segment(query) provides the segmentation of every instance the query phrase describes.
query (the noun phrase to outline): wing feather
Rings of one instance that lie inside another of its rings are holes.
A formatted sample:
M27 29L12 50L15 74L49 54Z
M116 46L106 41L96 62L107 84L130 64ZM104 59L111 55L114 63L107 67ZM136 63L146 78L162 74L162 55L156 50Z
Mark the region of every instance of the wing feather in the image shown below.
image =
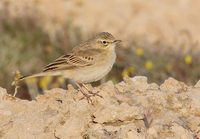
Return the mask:
M43 72L47 72L63 70L72 69L77 67L81 67L93 65L95 62L95 57L98 57L99 54L102 53L102 49L92 48L86 47L87 45L84 47L78 47L74 49L73 50L71 53L64 55L60 57L53 62L47 65L43 70Z
M88 66L93 64L93 62L92 58L87 57L83 57L72 54L68 54L63 56L62 56L46 66L43 70L43 72L55 71L62 70L73 69L71 68L79 67Z

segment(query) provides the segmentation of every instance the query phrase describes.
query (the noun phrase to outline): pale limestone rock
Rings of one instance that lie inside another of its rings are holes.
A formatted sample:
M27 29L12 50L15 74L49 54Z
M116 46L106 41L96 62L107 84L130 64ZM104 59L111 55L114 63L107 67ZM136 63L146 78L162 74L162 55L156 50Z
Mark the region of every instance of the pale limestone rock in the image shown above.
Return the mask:
M6 89L0 87L0 99L3 99L4 95L5 97L7 93L6 94Z
M111 104L102 109L100 109L94 113L95 118L94 121L100 123L114 123L118 121L129 121L137 119L139 119L143 118L142 111L142 109L140 107L130 106L126 103L121 103L123 104L115 104L113 105Z
M132 78L125 78L123 79L125 80L120 83L116 85L117 90L120 92L130 92L134 93L136 91L143 92L147 90L149 86L149 84L147 82L147 77L141 76L136 76Z
M141 128L136 128L138 127L133 124L126 124L128 125L124 125L120 126L121 133L119 134L119 138L128 139L138 139L136 138L141 139L145 139L145 131L143 127Z
M83 95L72 87L69 87L69 90L58 89L53 89L48 91L43 95L38 96L36 100L32 101L21 100L7 94L5 89L0 88L0 138L9 138L32 139L36 138L41 139L45 138L52 139L63 139L67 138L76 139L88 138L93 139L113 139L117 138L130 139L134 138L139 139L153 139L157 138L170 139L190 139L200 137L200 102L200 88L196 87L189 87L171 78L167 80L160 87L154 83L148 84L146 77L136 77L132 79L126 79L125 81L115 85L111 81L95 88L90 88L94 91L100 91L99 94L104 98L96 97L92 97L93 105L88 103L86 99L81 99Z
M134 77L130 80L132 80L132 84L136 90L138 90L142 92L146 91L149 85L147 82L147 77L143 76L137 76L135 77Z
M148 138L153 138L151 139L155 138L159 138L158 133L159 132L155 129L157 128L151 127L147 130Z
M158 85L155 83L151 83L150 85L149 83L148 90L158 90L159 89L159 85Z
M79 138L83 135L81 134L86 131L88 123L91 122L90 114L88 113L89 109L86 109L85 106L85 102L83 103L79 103L71 108L70 109L69 114L74 116L70 116L65 122L64 125L63 125L56 127L56 129L55 136L59 138L75 138L73 139Z
M199 88L200 88L200 79L195 85L194 87Z
M188 105L190 108L190 113L196 115L196 116L200 116L200 104L199 106L200 101L200 97L199 93L200 95L200 90L195 88L193 89L188 92L190 104L189 102Z
M166 80L165 81L160 87L161 91L166 92L173 92L178 93L182 92L187 91L187 86L182 82L180 82L172 78L170 78Z
M194 139L192 133L193 132L191 132L186 128L183 126L176 123L172 123L170 130L171 128L171 130L174 134L173 138L176 139L176 138L179 139Z

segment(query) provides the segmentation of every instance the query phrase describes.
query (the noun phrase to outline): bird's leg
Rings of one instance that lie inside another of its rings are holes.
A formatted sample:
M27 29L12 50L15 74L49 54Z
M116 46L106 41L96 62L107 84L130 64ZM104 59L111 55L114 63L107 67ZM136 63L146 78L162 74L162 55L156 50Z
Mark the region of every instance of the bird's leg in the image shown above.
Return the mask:
M102 96L98 94L100 92L98 91L95 93L92 92L84 83L80 83L80 85L84 87L87 91L90 95L91 93L91 96L98 96L102 98L104 98Z
M90 95L89 95L85 92L88 90L83 90L85 89L81 87L80 83L76 82L75 83L76 85L80 91L86 98L88 102L88 103L92 103L92 101L90 97L92 96Z

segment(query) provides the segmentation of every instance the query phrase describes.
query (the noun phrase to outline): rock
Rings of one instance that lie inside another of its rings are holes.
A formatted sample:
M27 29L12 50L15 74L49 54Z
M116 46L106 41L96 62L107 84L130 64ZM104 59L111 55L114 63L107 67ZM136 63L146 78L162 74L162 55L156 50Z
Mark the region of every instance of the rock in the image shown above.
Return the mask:
M94 121L98 123L115 123L119 121L129 121L137 119L142 119L143 117L142 113L142 109L139 107L130 106L126 103L121 103L123 104L111 104L102 109L100 109L94 113Z
M170 78L166 80L165 81L160 87L161 91L166 92L175 92L176 93L183 92L187 90L187 86L182 82L180 82L172 78Z
M174 138L187 139L194 139L193 136L192 132L190 131L188 130L190 129L188 129L182 125L180 125L176 123L172 123L171 127L171 131L174 135Z
M7 94L5 89L0 88L0 137L3 138L21 138L19 139L46 138L52 139L61 138L59 139L68 138L74 139L89 138L93 139L100 138L108 139L113 138L122 138L126 139L139 138L146 138L150 139L157 138L179 138L186 139L199 138L200 124L200 88L196 87L188 87L183 83L171 78L167 80L160 86L154 83L148 84L146 77L135 77L133 78L128 78L124 81L115 85L111 82L108 82L96 88L90 88L94 91L100 91L99 94L104 97L102 98L96 96L91 98L93 103L91 105L86 99L82 99L83 95L72 87L67 90L56 88L48 91L43 95L38 96L36 100L30 101L18 99Z
M194 87L199 88L200 88L200 79L195 85Z
M0 99L1 101L4 97L5 96L7 95L6 90L6 89L0 87Z
M151 90L158 90L159 89L159 85L158 85L155 83L151 83L150 85L149 83L148 89Z
M135 89L141 91L142 92L146 91L148 87L147 78L148 77L141 76L138 76L134 77L131 79L133 83L132 85L133 85Z
M132 78L125 78L124 81L126 84L124 84L128 86L125 88L123 89L127 89L128 87L129 92L130 90L134 90L137 91L142 92L146 91L149 85L147 82L147 77L141 76L136 76ZM123 85L123 81L121 84Z

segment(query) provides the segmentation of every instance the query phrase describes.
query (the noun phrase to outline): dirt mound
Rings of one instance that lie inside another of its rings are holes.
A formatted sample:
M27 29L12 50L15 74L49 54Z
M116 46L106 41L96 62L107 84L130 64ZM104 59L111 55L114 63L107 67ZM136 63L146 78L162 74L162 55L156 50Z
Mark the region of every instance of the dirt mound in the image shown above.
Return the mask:
M100 138L103 139L120 138L127 139L146 138L150 139L157 138L173 138L191 139L200 137L200 92L200 81L194 86L188 86L183 83L171 78L167 80L160 86L154 83L148 84L146 77L137 76L137 77L127 79L120 83L115 85L111 82L108 82L96 88L93 88L93 91L101 90L99 94L103 96L103 98L97 97L92 97L93 105L88 103L86 99L81 99L83 94L77 92L72 86L68 90L58 89L54 89L46 92L44 95L38 96L36 100L32 101L21 100L8 95L5 89L0 88L0 138L11 138L30 139L34 138L41 139L47 138L52 139L69 139L67 138L75 139L79 138L92 139Z

